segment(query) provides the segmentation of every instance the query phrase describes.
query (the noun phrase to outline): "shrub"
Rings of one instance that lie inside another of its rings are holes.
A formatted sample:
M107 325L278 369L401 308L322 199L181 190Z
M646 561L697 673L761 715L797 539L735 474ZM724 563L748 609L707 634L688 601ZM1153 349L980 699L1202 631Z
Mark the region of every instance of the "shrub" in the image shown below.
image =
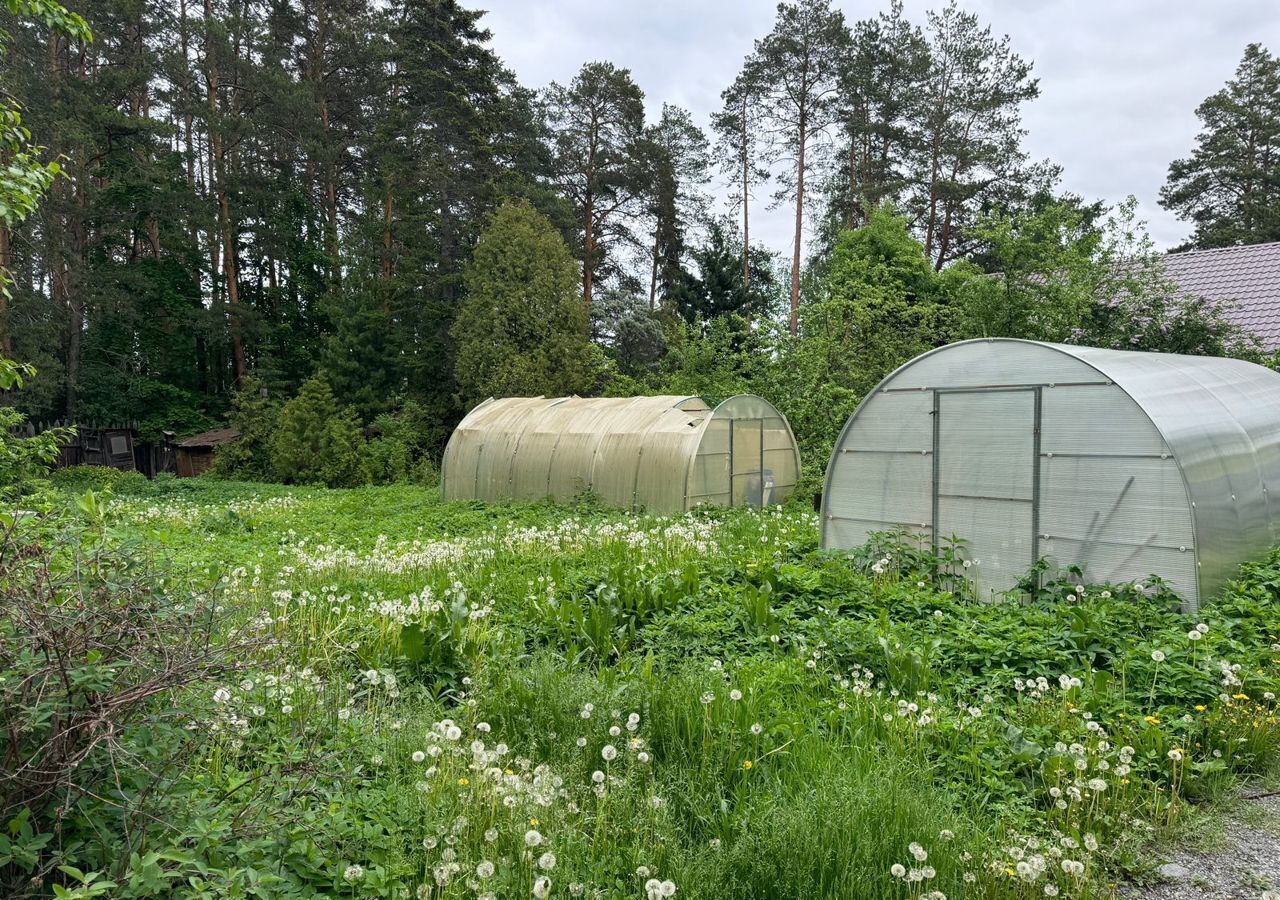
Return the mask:
M23 438L12 434L12 429L25 423L25 415L10 407L0 407L0 496L20 496L29 486L31 481L43 475L57 458L60 445L72 436L73 430L64 428L53 429L31 437ZM35 374L34 368L0 357L0 389L7 390L22 387L24 377Z
M254 481L273 481L272 459L269 443L280 414L280 405L263 394L259 382L250 379L232 398L231 424L241 433L240 439L221 445L215 452L211 473L222 477Z
M29 883L37 884L82 843L74 827L85 824L86 838L120 829L128 836L134 817L145 817L150 793L162 793L179 764L193 707L179 701L187 687L233 670L248 648L235 636L222 635L214 646L215 596L190 590L183 579L168 579L150 569L135 551L108 545L105 530L63 522L55 526L9 521L0 536L0 820L11 824L0 840L0 893L14 897ZM104 511L91 491L78 500L82 512L100 522ZM133 789L148 780L155 782L136 795Z
M305 382L297 396L284 405L280 413L277 425L269 440L271 467L274 474L286 483L323 484L332 487L352 486L360 481L363 438L354 411L340 405L325 380L317 375Z

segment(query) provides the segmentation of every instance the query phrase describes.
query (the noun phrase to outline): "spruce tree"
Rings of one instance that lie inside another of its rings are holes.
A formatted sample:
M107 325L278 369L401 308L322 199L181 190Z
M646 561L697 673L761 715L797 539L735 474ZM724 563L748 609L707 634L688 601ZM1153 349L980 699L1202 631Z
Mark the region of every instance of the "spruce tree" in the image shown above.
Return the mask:
M451 334L456 346L454 373L464 404L471 406L489 396L540 395L557 396L591 390L599 369L599 351L586 337L586 310L577 297L577 269L564 240L548 220L525 201L503 204L482 235L465 273L467 292Z

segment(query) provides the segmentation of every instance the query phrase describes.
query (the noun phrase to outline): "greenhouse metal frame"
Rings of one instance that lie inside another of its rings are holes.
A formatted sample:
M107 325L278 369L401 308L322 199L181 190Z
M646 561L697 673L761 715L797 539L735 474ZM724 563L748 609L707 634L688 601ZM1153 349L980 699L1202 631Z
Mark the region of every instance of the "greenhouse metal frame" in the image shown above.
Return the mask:
M476 407L458 424L446 447L440 475L444 499L493 501L554 499L567 502L589 490L611 506L667 514L682 512L700 504L727 506L757 506L781 503L794 491L799 475L799 453L787 419L771 404L751 394L728 398L713 409L694 396L656 396L621 398L490 398Z
M835 446L826 476L821 523L823 547L850 549L873 533L906 528L937 549L954 535L964 541L965 572L983 595L1014 589L1042 557L1058 567L1080 566L1089 581L1123 582L1158 574L1180 593L1189 612L1223 587L1240 564L1276 544L1280 510L1269 489L1280 484L1280 373L1241 360L1113 350L1008 339L980 339L945 346L911 360L884 379L848 420Z

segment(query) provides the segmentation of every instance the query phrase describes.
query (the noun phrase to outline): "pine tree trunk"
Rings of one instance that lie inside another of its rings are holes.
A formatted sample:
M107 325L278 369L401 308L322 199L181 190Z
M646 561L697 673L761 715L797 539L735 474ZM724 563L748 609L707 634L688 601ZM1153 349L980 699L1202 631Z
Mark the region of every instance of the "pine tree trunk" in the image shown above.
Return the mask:
M218 120L220 111L218 97L219 72L206 32L207 100L211 118L210 127L210 139L212 162L211 176L215 184L219 237L222 248L222 267L225 284L229 332L232 355L232 372L236 386L243 387L246 374L245 354L242 339L238 306L239 301L237 255L236 249L237 239L231 216L228 191L226 186L227 164L225 140ZM212 0L205 0L206 30L214 14Z
M584 205L584 248L583 271L583 300L589 321L592 305L593 279L593 259L595 251L594 230L594 197L588 191Z
M742 261L743 283L744 292L750 289L750 268L749 264L750 248L749 217L749 189L750 183L749 168L750 164L749 139L747 116L747 104L744 96L741 120L743 129L742 138L742 192L743 214L743 256Z
M791 286L789 330L793 336L798 334L798 318L800 287L800 269L802 249L803 214L807 116L802 109L799 119L799 135L797 169L796 204L794 234L794 243L791 276Z

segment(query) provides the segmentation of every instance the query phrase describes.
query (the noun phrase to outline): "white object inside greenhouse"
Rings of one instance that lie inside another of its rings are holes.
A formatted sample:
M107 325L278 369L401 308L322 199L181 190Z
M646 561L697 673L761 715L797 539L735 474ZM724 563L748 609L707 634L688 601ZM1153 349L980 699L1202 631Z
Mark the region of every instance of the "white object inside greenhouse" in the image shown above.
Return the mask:
M968 574L982 596L1012 590L1041 557L1058 567L1080 566L1089 582L1123 582L1158 574L1180 593L1189 611L1222 587L1239 565L1276 544L1280 513L1269 489L1280 485L1280 373L1240 360L1111 350L1006 339L980 339L939 348L904 364L868 395L846 424L829 463L823 497L822 546L851 549L875 532L906 528L937 548L953 537L963 540Z
M662 396L619 398L508 398L487 400L472 410L457 427L445 450L441 475L443 497L453 500L571 500L589 490L609 505L664 514L684 511L700 504L723 506L759 506L781 503L793 492L799 475L799 456L794 437L784 416L766 400L749 394L729 398L713 409L696 396Z

